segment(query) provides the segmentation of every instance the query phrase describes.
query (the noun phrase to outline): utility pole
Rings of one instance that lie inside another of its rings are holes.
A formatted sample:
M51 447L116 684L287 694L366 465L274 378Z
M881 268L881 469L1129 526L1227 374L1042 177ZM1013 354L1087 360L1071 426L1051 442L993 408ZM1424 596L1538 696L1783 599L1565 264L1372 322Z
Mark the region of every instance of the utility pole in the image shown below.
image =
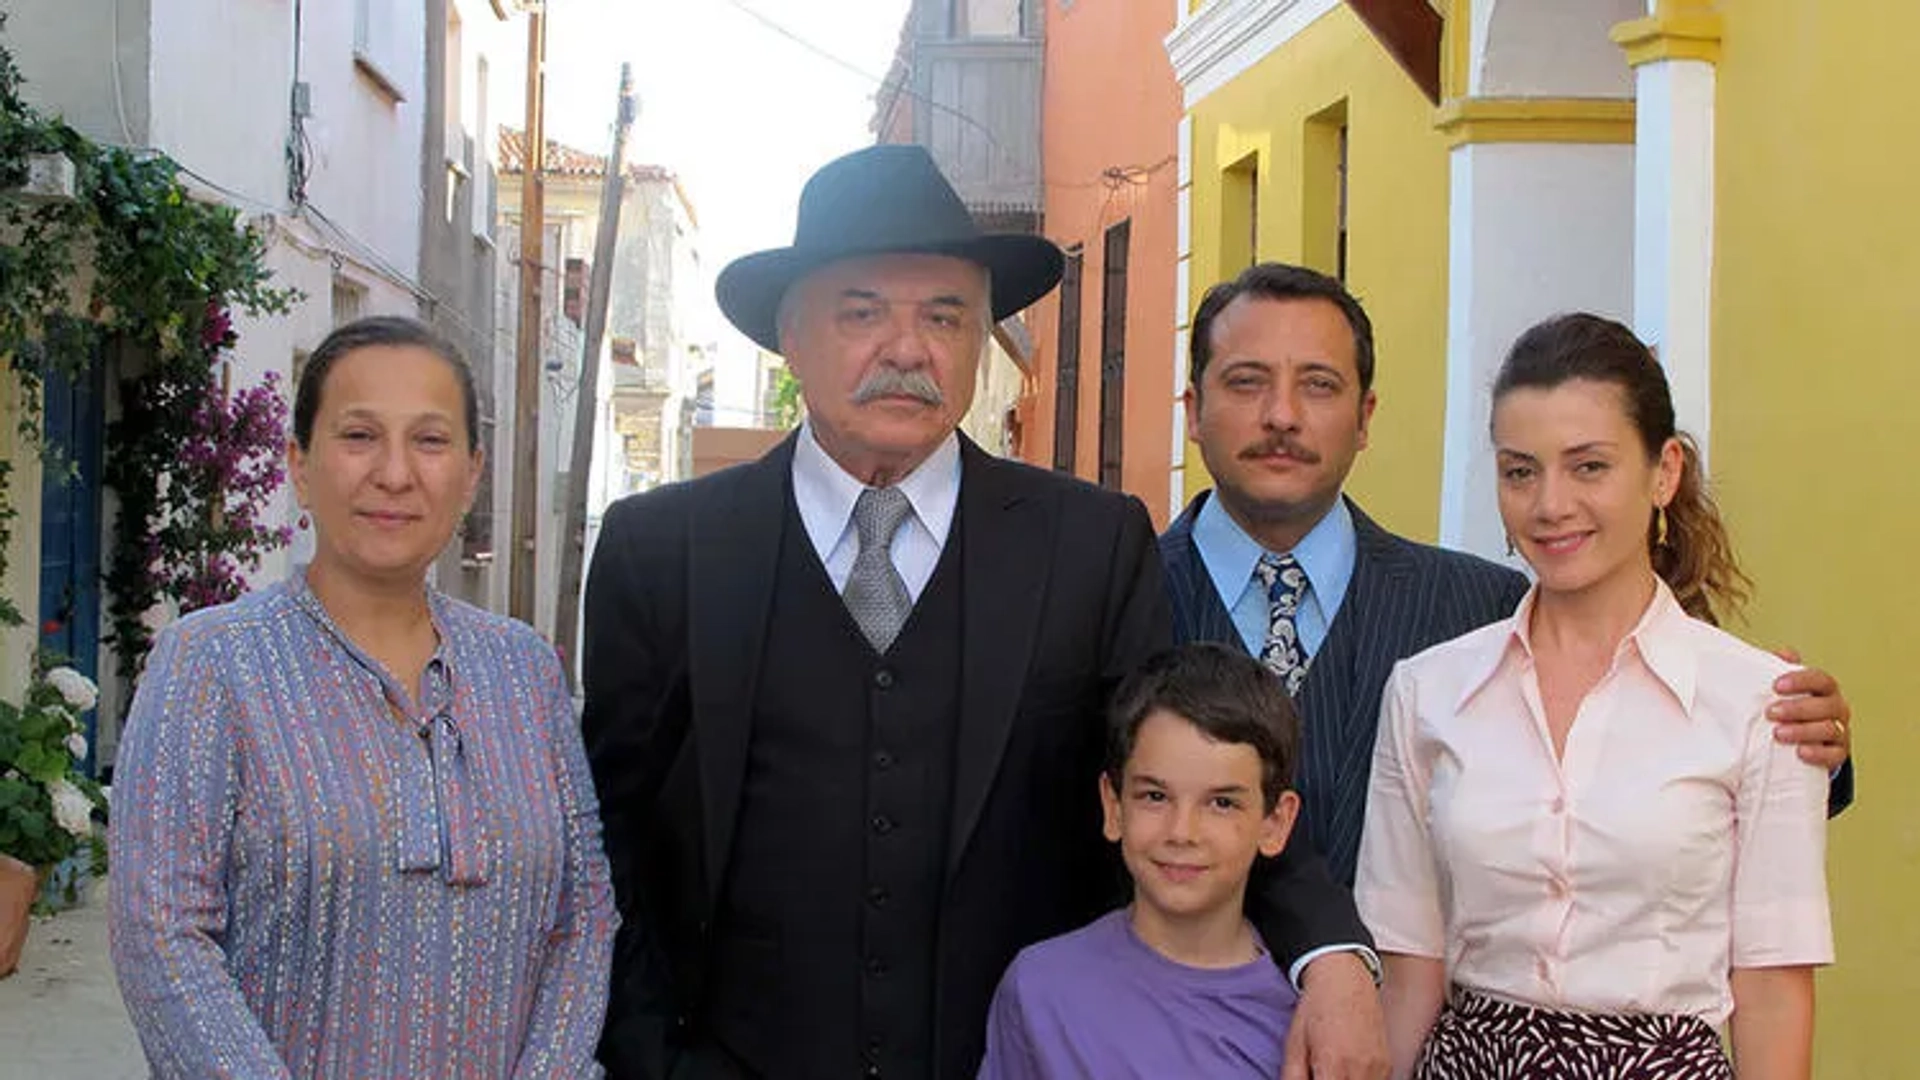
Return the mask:
M536 517L538 505L538 433L541 356L541 277L544 267L544 168L546 152L544 129L544 66L546 51L544 11L540 4L529 11L524 137L524 171L520 216L519 309L516 360L512 501L512 538L509 585L509 612L513 617L529 623L534 622L536 563Z
M638 110L630 64L622 63L614 138L604 175L600 212L585 321L585 349L575 401L575 415L554 635L571 676L578 655L575 649L585 553L585 519L588 484L593 452L601 351L608 317L611 280L625 186L627 139Z

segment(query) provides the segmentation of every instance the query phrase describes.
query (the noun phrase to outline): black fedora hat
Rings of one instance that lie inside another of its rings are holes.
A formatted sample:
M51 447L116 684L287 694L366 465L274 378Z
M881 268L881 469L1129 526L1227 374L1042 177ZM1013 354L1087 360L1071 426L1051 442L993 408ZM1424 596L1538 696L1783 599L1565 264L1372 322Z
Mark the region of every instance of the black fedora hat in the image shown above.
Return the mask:
M793 245L742 256L723 268L714 285L718 304L731 323L759 346L778 353L777 307L788 288L812 270L843 258L890 253L923 253L949 255L975 262L990 271L992 315L996 321L1022 310L1052 289L1062 277L1063 257L1058 247L1041 236L981 233L965 205L922 146L889 144L865 148L829 162L808 179L800 198Z

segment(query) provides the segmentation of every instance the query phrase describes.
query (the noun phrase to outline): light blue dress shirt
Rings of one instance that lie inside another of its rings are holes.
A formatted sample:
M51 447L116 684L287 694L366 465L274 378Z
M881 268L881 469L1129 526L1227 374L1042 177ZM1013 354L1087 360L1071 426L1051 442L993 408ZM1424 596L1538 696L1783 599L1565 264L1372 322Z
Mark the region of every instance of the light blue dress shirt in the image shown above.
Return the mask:
M792 479L796 506L811 543L824 566L836 592L843 592L858 552L858 533L852 519L854 505L866 485L835 462L818 442L809 424L802 427L793 456ZM913 511L895 534L889 549L893 563L914 602L919 599L935 571L957 509L962 464L957 434L949 434L930 456L895 485L906 496Z
M1266 638L1269 622L1267 591L1254 577L1255 568L1266 550L1232 519L1215 493L1208 496L1197 515L1190 535L1218 595L1228 608L1236 628L1249 653L1258 656ZM1357 537L1350 509L1342 497L1292 550L1310 584L1296 615L1296 627L1302 647L1310 659L1323 644L1352 579L1357 553Z

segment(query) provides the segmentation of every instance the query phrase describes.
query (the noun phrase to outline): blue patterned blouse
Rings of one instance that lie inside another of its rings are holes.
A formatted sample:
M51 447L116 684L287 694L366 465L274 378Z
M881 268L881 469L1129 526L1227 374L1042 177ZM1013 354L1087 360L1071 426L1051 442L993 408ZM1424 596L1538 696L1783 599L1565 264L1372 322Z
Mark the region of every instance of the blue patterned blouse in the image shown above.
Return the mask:
M570 701L554 651L525 626L428 592L440 646L425 670L419 703L335 626L298 571L284 583L184 619L160 634L142 678L118 755L112 807L111 949L122 992L156 1078L531 1078L600 1076L593 1055L604 1013L615 916L594 795Z

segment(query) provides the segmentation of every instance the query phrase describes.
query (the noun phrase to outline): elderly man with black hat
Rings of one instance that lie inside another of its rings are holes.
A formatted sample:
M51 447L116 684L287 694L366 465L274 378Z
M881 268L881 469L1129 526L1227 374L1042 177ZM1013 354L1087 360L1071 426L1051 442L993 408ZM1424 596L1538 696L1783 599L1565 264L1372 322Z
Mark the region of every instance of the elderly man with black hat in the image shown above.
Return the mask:
M608 510L593 561L585 605L586 735L622 917L602 1059L613 1078L971 1078L982 1055L987 1007L1000 973L1021 947L1082 924L1113 904L1121 878L1099 831L1097 790L1106 692L1137 663L1171 641L1171 618L1148 514L1137 499L985 454L957 432L992 325L1042 297L1061 277L1062 253L1039 236L983 235L923 149L879 145L828 163L803 190L794 245L741 258L722 271L716 289L722 312L750 338L786 357L807 402L807 423L757 463L624 499ZM1294 874L1253 901L1255 919L1281 964L1328 943L1364 940L1344 890ZM1325 1039L1360 1046L1366 1070L1315 1074L1370 1076L1377 1009L1367 982L1363 1005Z

